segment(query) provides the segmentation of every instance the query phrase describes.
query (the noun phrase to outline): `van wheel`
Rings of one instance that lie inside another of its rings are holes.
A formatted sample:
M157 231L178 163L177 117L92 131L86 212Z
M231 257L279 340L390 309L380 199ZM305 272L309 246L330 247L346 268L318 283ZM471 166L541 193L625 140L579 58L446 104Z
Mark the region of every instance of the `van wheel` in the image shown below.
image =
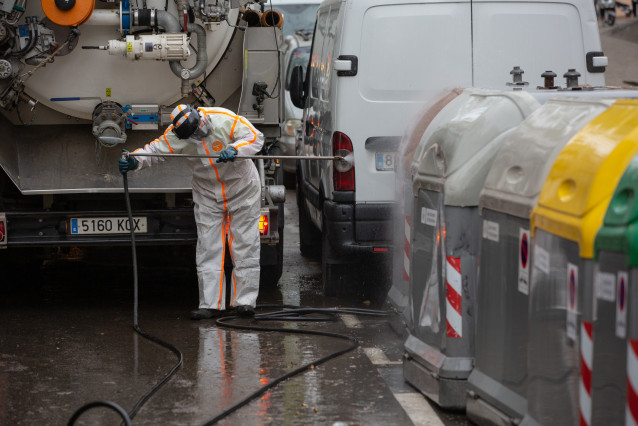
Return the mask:
M324 295L329 297L336 296L344 290L349 283L349 278L353 276L352 264L330 263L335 256L331 247L326 229L325 218L323 222L322 243L321 263L322 269L322 287Z
M310 257L317 258L320 254L320 246L319 233L310 219L307 213L303 194L298 187L297 194L297 199L299 214L299 232L300 248L301 254L305 257Z

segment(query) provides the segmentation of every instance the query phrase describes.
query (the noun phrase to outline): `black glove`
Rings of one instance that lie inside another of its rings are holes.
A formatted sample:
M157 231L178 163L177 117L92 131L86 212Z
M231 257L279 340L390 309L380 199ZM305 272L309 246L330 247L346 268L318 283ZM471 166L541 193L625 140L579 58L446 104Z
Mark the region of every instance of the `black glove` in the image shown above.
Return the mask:
M223 150L220 153L219 157L216 161L216 163L223 162L231 161L232 162L234 161L237 155L237 150L233 147L228 147Z
M136 169L138 164L138 160L131 156L126 157L128 158L121 157L118 161L118 163L119 169L122 174L126 174L128 171ZM122 152L124 153L128 153L129 151L123 148Z

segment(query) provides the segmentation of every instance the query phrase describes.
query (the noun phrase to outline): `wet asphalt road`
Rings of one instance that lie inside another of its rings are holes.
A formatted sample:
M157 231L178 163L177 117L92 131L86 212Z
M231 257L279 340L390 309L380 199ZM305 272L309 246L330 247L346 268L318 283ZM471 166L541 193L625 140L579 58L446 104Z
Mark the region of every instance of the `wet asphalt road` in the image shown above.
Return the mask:
M137 335L132 328L133 318L132 273L129 247L89 252L84 260L52 262L41 269L20 270L12 280L4 279L0 291L0 425L65 425L76 409L93 400L113 401L129 411L143 394L166 375L178 359L173 353ZM215 321L189 321L188 314L197 304L197 287L192 249L185 247L166 250L138 249L140 270L139 325L144 331L171 343L181 350L185 361L179 372L142 407L132 423L154 425L201 425L281 374L347 346L347 342L325 337L231 330L215 326ZM466 424L463 416L435 412L421 395L403 381L401 369L402 341L383 317L343 316L334 322L309 323L287 323L285 327L314 329L342 333L359 339L361 347L286 381L224 419L218 424L331 424L338 422L369 425ZM379 309L383 307L383 295L353 296L348 299L323 298L320 288L320 263L301 257L298 247L297 217L294 191L288 191L286 205L285 254L284 273L277 288L261 289L258 304L284 304L323 307L342 306ZM119 424L119 417L107 409L94 409L85 413L76 424Z

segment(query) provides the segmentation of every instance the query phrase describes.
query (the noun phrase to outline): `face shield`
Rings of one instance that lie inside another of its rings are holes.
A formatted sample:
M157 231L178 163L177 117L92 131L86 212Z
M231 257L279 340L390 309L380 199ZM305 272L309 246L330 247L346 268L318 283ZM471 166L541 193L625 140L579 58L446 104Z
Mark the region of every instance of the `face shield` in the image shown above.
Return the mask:
M190 137L189 139L194 142L199 142L212 133L212 129L209 123L207 118L200 113L200 119L198 128L195 131Z

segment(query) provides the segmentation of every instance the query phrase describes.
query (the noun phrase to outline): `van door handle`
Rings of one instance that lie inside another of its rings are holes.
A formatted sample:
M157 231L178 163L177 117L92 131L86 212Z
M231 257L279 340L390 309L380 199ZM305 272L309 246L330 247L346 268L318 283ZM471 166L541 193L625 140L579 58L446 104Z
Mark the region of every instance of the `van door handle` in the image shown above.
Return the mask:
M334 62L334 68L337 72L337 76L356 76L358 71L358 57L353 55L340 55Z

